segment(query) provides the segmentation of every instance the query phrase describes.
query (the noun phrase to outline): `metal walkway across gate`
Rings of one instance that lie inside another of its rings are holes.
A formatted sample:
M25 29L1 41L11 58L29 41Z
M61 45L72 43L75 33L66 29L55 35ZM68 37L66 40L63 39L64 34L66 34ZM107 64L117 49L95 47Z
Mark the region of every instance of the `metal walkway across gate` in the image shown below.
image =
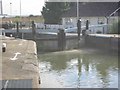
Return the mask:
M29 90L32 90L32 80L30 79L24 79L22 80L4 80L0 81L1 84L2 82L2 90L8 90L12 88L20 89L21 88L29 88Z

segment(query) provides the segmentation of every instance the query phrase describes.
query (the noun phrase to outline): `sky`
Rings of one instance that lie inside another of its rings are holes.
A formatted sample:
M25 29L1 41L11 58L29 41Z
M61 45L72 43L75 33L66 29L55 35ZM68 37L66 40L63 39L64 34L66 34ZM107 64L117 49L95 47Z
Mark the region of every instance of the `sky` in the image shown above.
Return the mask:
M24 16L28 16L32 14L33 15L41 15L42 7L44 6L44 2L48 0L45 0L21 0L21 15ZM2 0L3 4L3 14L7 14L11 16L16 16L20 15L20 0ZM65 1L78 1L76 0L49 0L50 1L62 1L60 2ZM120 1L118 0L102 0L105 1ZM91 0L92 1L100 1L98 0ZM78 0L80 1L84 1L85 0ZM90 1L90 0L86 0L86 1Z
M44 5L45 0L21 0L21 15L23 16L27 16L32 14L33 15L41 15L41 12L39 11L42 11L42 8ZM3 14L7 14L11 16L11 15L14 16L20 15L20 0L2 0L3 6Z

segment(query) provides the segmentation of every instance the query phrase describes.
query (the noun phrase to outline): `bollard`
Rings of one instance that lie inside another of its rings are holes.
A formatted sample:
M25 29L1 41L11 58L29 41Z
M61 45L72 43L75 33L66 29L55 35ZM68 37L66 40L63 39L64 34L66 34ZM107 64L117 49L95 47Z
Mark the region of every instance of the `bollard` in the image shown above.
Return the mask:
M32 22L32 30L33 40L37 39L36 38L35 24L33 20Z
M86 36L86 30L84 30L86 29L82 30L82 36Z
M65 50L66 44L66 39L64 29L59 29L58 36L58 49L61 50Z

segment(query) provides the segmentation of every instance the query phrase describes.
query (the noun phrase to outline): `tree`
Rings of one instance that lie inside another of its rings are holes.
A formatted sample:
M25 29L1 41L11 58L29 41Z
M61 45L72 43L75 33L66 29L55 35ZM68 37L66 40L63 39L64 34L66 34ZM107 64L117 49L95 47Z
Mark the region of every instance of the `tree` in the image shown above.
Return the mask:
M20 18L20 16L15 16L15 18Z
M70 3L68 2L46 2L44 8L43 6L42 12L41 12L44 18L45 22L45 24L61 24L61 17L64 12L69 9L69 7Z
M34 17L34 15L30 14L29 17Z

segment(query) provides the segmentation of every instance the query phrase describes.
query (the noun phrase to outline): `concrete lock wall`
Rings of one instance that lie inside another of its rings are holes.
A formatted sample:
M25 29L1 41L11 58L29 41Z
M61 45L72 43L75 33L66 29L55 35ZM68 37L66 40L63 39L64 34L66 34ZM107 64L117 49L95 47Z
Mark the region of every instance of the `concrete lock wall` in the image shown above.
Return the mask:
M57 42L58 44L57 39L38 39L36 40L38 51L40 50L41 51L54 51L58 50L58 46Z
M114 37L104 37L92 36L88 36L90 35L86 36L85 41L86 46L99 48L100 49L107 50L111 50L118 51L118 43L120 39L120 38Z
M61 42L59 38L61 38L62 38L61 34L60 37L58 35L58 33L36 33L35 36L36 36L36 40L35 40L37 44L37 46L40 50L47 51L55 51L60 50L61 45L63 48L64 46L63 51L65 49L73 49L78 47L78 39L77 35L71 35L73 36L69 35L64 34L66 35L65 36ZM33 40L33 34L31 33L21 33L21 31L19 34L19 38L23 39L32 40ZM6 33L7 36L11 36L9 35L12 34L13 37L15 37L18 35L15 33L10 33ZM63 44L64 41L64 45Z
M68 37L66 39L66 49L71 49L78 48L78 37L70 37L72 38Z
M36 39L35 41L37 42L37 46L40 50L49 51L55 51L60 50L60 43L62 47L61 50L64 49L62 50L69 49L73 49L78 47L78 37L75 35L65 35L65 37L63 41L59 40L58 38L58 34L56 33L57 34L53 33L52 34L46 33L37 33L36 35ZM85 38L85 44L86 46L90 46L98 48L105 50L113 50L118 51L118 43L120 39L120 38L116 37L104 37L95 35L91 36L92 35L87 35ZM33 40L33 34L31 33L19 33L19 38L27 39L29 40ZM5 33L6 36L10 36L12 34L13 37L16 37L17 34L15 33ZM64 45L63 43L64 41Z
M60 50L58 43L58 38L53 38L55 39L38 39L36 40L37 46L39 49L37 50L46 51L56 51ZM70 49L77 48L77 40L79 39L75 38L70 39L72 38L67 38L66 41L65 48L63 49L67 50Z

